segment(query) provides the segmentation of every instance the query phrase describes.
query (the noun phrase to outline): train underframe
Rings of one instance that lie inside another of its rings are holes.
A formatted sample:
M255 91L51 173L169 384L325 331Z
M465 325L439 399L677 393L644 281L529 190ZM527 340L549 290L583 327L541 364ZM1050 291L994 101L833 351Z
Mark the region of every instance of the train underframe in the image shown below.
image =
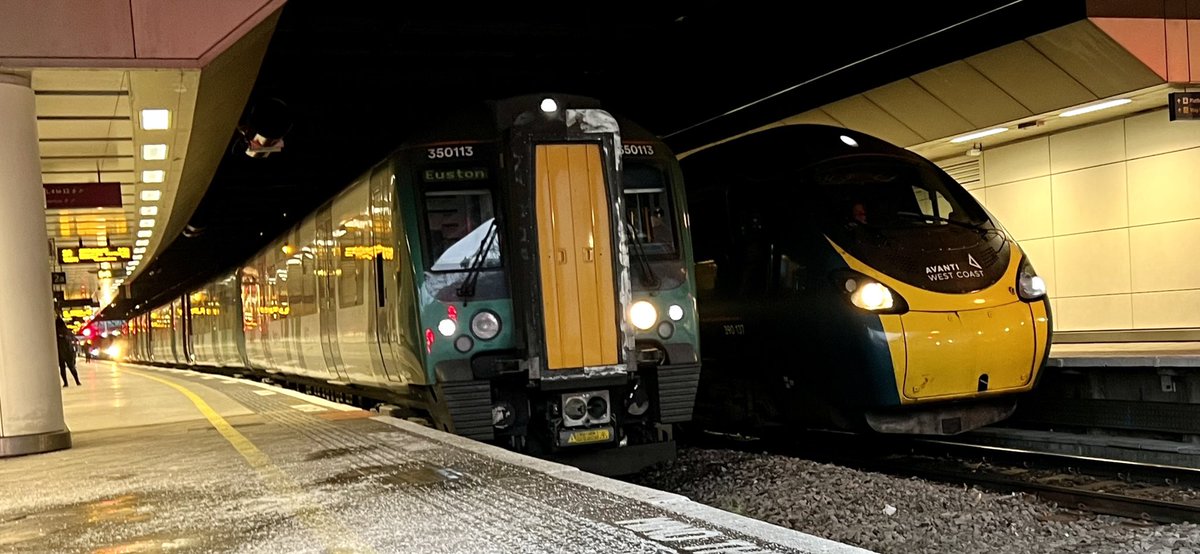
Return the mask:
M634 373L618 371L597 374L543 375L541 379L529 379L519 360L492 360L490 364L442 363L437 369L438 384L419 392L437 428L481 441L494 443L519 452L572 465L593 473L620 475L635 473L649 466L675 459L674 423L691 420L700 371L699 364L661 365L652 357Z

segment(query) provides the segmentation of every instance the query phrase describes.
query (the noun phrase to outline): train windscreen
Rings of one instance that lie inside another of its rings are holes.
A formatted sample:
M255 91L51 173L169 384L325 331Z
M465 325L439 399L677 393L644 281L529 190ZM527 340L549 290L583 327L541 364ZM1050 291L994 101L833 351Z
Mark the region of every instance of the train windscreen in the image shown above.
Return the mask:
M622 187L624 206L624 217L627 227L625 235L632 268L631 274L631 285L634 290L663 290L676 288L686 283L687 278L678 244L679 236L672 192L672 179L664 166L651 160L626 157L622 173Z
M1002 230L972 196L950 177L933 166L889 157L855 157L821 164L808 168L802 178L819 200L812 206L826 234L854 256L915 286L941 292L967 292L988 286L1002 275L1007 267L1009 247ZM930 279L931 268L960 268L947 279Z
M641 246L630 250L635 256L640 252L651 258L674 258L678 256L670 199L670 189L663 169L651 163L629 161L622 173L626 218L632 229L632 238Z
M428 248L433 260L430 269L435 272L448 271L463 271L476 267L480 269L499 267L501 263L499 239L496 235L494 209L490 192L483 190L458 190L454 191L431 191L426 193L426 215Z

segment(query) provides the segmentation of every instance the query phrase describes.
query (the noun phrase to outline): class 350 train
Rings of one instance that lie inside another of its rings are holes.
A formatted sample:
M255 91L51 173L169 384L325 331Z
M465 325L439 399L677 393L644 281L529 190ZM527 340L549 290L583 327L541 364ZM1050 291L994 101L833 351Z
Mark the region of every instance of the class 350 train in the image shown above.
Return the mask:
M446 116L439 125L411 133L399 148L267 246L241 266L131 320L127 357L146 362L231 369L369 405L385 403L419 414L439 429L608 474L628 473L675 456L673 425L691 419L698 382L700 355L693 263L680 170L674 154L652 134L600 108L594 99L564 95L535 95L490 102Z

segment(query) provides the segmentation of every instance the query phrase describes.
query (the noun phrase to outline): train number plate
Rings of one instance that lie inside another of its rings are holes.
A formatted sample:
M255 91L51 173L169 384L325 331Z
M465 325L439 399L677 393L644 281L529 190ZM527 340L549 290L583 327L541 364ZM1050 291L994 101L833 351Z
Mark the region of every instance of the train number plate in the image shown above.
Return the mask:
M585 444L610 441L612 437L612 431L608 428L596 429L576 431L570 432L567 438L567 443L572 445Z

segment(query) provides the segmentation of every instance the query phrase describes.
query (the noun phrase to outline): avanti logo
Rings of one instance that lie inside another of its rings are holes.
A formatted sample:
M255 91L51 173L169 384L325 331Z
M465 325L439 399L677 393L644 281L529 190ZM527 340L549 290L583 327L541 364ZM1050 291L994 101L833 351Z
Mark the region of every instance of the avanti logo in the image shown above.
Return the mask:
M975 258L970 254L968 254L968 263L969 265L978 269L982 269L981 265L977 262Z

